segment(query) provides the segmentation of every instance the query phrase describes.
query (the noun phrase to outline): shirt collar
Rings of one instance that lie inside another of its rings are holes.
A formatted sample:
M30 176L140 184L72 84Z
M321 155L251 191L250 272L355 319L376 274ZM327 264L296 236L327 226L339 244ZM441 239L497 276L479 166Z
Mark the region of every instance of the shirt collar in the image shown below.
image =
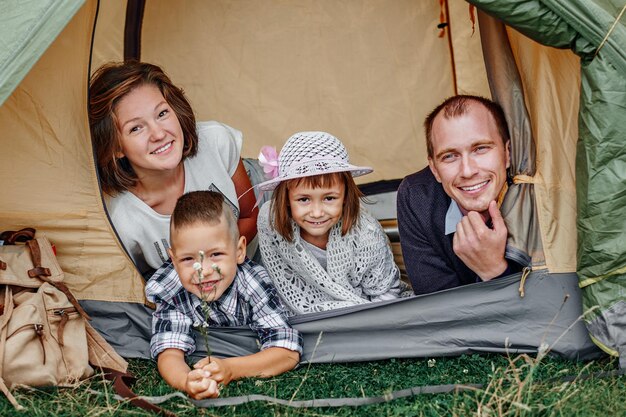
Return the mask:
M463 217L459 207L455 200L451 200L451 202L448 208L445 218L445 236L456 232L456 227Z
M223 307L227 311L232 312L236 311L236 307L238 299L237 295L238 293L238 289L239 265L237 272L230 286L223 292L222 296L218 299L213 302Z

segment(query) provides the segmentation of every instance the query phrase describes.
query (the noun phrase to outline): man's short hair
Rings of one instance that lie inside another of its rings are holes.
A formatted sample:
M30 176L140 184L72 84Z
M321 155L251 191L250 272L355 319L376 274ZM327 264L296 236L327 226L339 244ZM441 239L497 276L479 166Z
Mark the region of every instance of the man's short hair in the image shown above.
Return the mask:
M433 159L434 155L432 140L432 129L436 116L443 111L443 116L447 119L458 117L466 114L471 104L474 103L484 106L492 116L496 124L500 137L505 145L510 139L508 127L504 112L500 105L484 97L469 95L457 95L448 98L431 112L427 117L424 123L425 132L428 157Z
M191 226L197 223L203 223L213 225L219 224L223 219L226 221L229 233L235 243L239 238L239 232L235 215L233 209L230 204L221 193L213 191L194 191L185 194L178 199L170 221L170 235L174 232L174 231L187 226ZM170 243L172 240L170 236Z

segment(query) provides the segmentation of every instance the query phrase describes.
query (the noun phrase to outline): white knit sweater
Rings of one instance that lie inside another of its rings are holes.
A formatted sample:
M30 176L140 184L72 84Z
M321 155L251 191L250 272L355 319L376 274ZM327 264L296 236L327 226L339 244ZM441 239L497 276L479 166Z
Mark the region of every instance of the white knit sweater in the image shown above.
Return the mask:
M288 242L271 227L270 212L271 201L262 206L257 220L259 241L263 261L283 301L291 312L291 315L332 309L398 297L404 288L398 268L394 262L388 239L379 222L361 207L359 220L345 236L341 236L341 221L331 229L326 250L327 258L327 270L323 268L313 254L307 250L300 235L299 226L292 220L294 235L293 242Z

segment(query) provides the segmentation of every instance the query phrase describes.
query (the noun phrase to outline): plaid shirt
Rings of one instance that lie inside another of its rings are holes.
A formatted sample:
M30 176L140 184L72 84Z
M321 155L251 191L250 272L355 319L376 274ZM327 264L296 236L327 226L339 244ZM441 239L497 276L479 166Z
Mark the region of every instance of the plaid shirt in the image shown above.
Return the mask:
M230 286L219 299L210 303L209 326L223 327L249 325L258 335L262 348L279 347L302 353L302 338L298 331L291 328L287 321L284 310L276 291L270 281L267 271L261 266L247 259L239 266L235 278ZM184 289L172 263L168 260L148 281L145 292L148 300L156 304L152 322L151 356L155 359L162 350L170 348L179 349L190 355L195 349L192 326L206 322L201 306L202 300Z

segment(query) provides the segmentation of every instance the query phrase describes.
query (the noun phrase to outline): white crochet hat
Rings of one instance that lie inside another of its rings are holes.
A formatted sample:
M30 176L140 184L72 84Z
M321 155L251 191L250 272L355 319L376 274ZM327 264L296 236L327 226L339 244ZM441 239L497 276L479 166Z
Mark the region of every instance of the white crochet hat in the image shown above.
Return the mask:
M349 163L347 150L339 139L326 132L300 132L291 136L284 145L278 157L278 176L272 179L258 184L259 188L264 191L274 190L278 184L283 181L310 176L341 172L351 172L353 177L364 175L372 172L373 168L354 166Z

